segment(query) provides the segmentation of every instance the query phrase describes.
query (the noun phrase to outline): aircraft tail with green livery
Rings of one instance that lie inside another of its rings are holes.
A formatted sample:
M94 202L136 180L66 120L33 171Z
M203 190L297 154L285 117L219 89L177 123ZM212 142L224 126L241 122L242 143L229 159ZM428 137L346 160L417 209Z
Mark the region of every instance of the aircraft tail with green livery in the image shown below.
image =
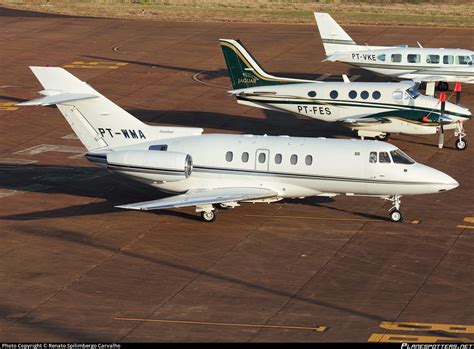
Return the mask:
M224 56L232 83L233 89L241 89L262 86L267 86L287 84L315 82L312 80L307 80L281 77L277 77L269 74L264 70L261 67L256 60L246 49L240 41L228 39L220 39L220 43Z

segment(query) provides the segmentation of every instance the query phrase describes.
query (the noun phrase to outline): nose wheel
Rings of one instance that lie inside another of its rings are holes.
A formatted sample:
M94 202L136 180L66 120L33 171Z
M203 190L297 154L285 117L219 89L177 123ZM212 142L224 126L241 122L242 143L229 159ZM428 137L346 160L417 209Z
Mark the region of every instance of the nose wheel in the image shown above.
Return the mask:
M390 212L390 220L393 222L402 222L404 217L403 216L402 212L396 209L392 209Z
M391 201L392 201L393 205L392 207L389 211L390 220L393 222L402 222L404 218L402 212L400 211L401 201L401 196L399 195L394 195L387 199Z
M461 137L457 139L455 143L455 146L457 150L463 150L467 149L468 144L466 139L463 137Z
M463 124L462 122L458 122L455 131L455 136L458 137L455 143L455 146L457 150L463 150L467 149L468 145L467 139L466 138L466 134L464 130Z

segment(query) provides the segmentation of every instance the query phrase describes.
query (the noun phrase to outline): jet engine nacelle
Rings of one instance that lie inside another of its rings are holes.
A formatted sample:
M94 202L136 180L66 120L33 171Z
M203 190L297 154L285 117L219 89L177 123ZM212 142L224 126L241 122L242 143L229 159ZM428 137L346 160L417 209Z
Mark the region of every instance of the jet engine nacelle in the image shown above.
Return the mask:
M177 152L148 150L131 150L127 151L121 151L111 152L107 154L107 167L111 170L129 175L138 179L156 182L171 182L184 180L191 175L193 166L192 161L192 157L188 154Z

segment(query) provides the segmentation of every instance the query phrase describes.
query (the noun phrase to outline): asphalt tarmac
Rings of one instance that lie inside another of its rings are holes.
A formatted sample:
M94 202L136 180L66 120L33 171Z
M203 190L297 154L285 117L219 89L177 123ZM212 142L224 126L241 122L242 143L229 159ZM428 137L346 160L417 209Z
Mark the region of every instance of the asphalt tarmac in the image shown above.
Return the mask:
M92 166L82 155L85 150L57 109L48 107L14 107L14 103L36 98L41 87L27 66L41 65L62 66L140 119L152 124L204 127L207 132L355 138L355 133L341 126L238 105L226 92L230 86L218 38L240 38L267 71L280 75L337 81L344 72L357 81L390 81L383 77L338 63L323 62L324 51L315 25L200 23L171 23L134 20L71 18L59 16L23 16L21 12L1 11L0 43L0 342L90 341L157 342L163 341L222 342L474 341L474 188L473 145L465 151L456 151L452 132L447 134L445 149L438 149L436 136L393 135L392 142L418 161L450 174L461 186L447 193L401 198L406 221L398 224L387 220L390 203L379 199L341 196L332 199L310 198L267 204L243 204L236 209L219 211L218 220L212 224L202 223L193 208L149 212L121 211L113 206L152 199L164 195L141 184ZM379 45L403 44L474 49L471 29L346 26L347 31L357 42ZM474 110L474 86L463 85L462 103ZM469 141L474 127L471 121L465 125Z

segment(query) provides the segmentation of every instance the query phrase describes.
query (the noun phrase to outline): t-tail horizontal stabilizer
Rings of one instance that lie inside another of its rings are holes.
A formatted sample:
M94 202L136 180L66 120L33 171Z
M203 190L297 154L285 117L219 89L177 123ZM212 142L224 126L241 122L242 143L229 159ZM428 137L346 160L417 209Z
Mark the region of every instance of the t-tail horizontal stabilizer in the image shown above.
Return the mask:
M161 139L202 134L203 128L172 127L168 126L152 126L145 124L98 92L87 83L79 79L61 67L29 67L45 90L40 92L44 97L17 104L21 106L39 106L56 105L89 152L100 149L109 148L116 148Z

